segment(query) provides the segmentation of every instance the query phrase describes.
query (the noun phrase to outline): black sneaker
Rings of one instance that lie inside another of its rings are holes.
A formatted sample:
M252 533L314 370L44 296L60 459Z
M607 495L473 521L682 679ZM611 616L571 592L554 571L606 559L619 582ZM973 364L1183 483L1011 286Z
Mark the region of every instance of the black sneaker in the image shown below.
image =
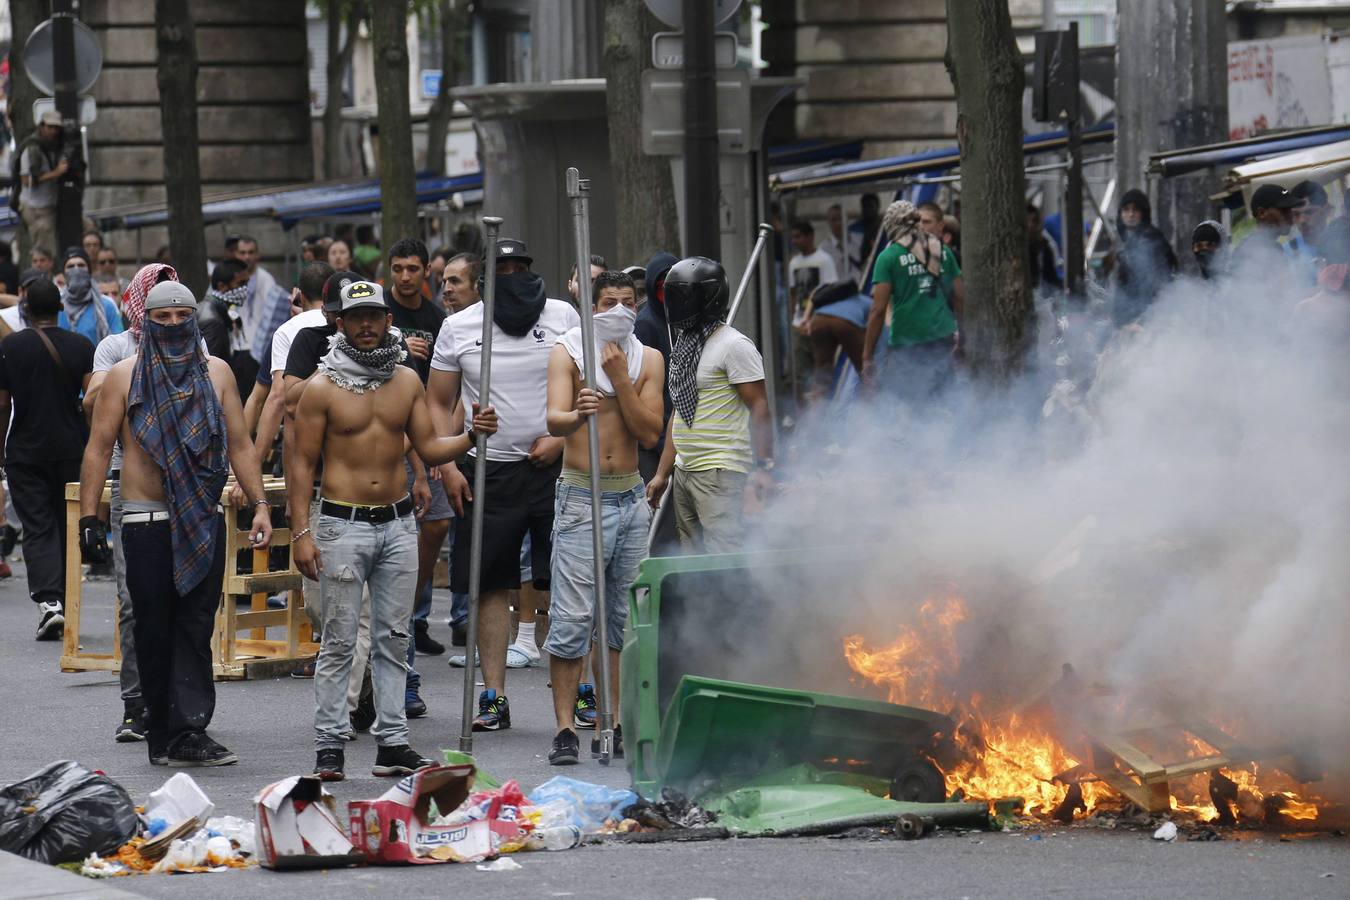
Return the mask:
M115 732L115 742L124 743L136 742L145 740L147 731L145 720L145 712L143 707L128 707L125 711L123 720Z
M20 534L12 525L7 523L0 527L0 557L8 557L12 555L15 547L19 540Z
M433 761L426 758L406 745L378 747L376 763L371 772L376 776L401 776L411 774L420 769L434 765Z
M159 750L151 750L149 753L149 760L152 766L168 766L168 752L161 749Z
M345 779L344 768L344 751L339 748L326 748L317 751L314 773L323 781L341 781Z
M451 645L457 647L465 647L467 642L467 625L462 623L459 624L451 623Z
M616 724L613 730L613 742L611 758L620 759L624 758L621 726ZM601 754L600 745L600 738L597 736L591 739L591 754L592 758L599 758Z
M580 747L579 739L574 730L564 728L558 732L553 740L548 759L550 765L573 765L579 763Z
M429 635L429 622L425 620L414 620L414 634L415 652L422 655L437 656L442 655L445 651L445 646Z
M405 690L405 714L407 718L412 719L422 718L426 716L428 712L428 708L425 702L420 697L418 690L414 689Z
M314 679L317 661L316 659L311 659L300 664L290 673L290 677L296 679Z
M175 768L226 766L237 763L239 757L203 733L193 732L181 737L173 746L167 755L167 766Z
M357 705L350 716L353 729L358 732L368 732L376 720L376 716L370 670L366 670Z
M39 604L40 618L36 633L36 641L54 641L63 639L65 621L61 604L55 601L44 601Z
M498 696L495 690L489 689L481 692L479 698L479 714L473 721L472 728L474 732L505 730L511 727L509 703L505 696Z

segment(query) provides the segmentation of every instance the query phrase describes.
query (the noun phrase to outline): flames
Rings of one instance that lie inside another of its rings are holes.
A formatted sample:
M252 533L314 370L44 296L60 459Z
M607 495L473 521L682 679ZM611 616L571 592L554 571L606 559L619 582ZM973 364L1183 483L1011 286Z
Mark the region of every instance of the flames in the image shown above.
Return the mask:
M956 752L943 770L948 794L991 801L1012 797L1023 798L1025 813L1046 817L1069 796L1070 784L1055 779L1083 763L1051 731L1050 723L1034 713L997 708L978 692L954 689L962 678L961 629L970 619L969 606L953 589L925 600L891 643L874 647L861 634L846 637L843 650L847 663L860 679L884 689L889 702L945 712L958 725L951 739ZM1284 775L1254 766L1248 769L1223 769L1223 775L1236 787L1233 805L1238 821L1316 821L1319 805L1297 796L1298 785ZM1219 812L1208 792L1208 775L1172 781L1172 809L1205 822L1219 819ZM1090 778L1080 782L1083 809L1090 811L1122 806L1122 798L1105 785ZM1216 751L1191 736L1187 747L1177 749L1189 760L1210 756Z

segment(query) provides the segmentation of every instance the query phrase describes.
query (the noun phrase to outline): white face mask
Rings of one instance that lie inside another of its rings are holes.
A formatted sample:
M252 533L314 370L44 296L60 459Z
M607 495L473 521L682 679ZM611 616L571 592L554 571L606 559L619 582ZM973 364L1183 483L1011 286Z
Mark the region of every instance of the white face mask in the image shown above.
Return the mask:
M602 313L598 313L593 316L594 332L598 345L603 347L607 343L621 343L634 332L636 313L627 306L620 304Z

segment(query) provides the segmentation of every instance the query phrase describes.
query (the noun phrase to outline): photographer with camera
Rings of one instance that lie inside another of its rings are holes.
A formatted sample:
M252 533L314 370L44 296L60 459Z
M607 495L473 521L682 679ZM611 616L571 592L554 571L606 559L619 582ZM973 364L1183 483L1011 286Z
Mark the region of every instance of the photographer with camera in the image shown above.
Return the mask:
M28 231L30 245L38 245L49 248L57 246L57 213L60 179L69 171L70 161L62 151L63 128L61 115L53 109L42 113L35 135L24 142L20 148L19 173L21 187L18 198L18 211Z

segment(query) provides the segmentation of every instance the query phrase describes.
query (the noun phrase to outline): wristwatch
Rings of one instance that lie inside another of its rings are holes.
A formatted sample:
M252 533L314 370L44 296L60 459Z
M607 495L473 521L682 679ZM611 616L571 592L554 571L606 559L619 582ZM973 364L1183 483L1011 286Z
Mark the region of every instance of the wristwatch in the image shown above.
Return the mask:
M762 458L756 460L755 464L758 469L767 472L773 472L775 465L775 460L772 458Z

